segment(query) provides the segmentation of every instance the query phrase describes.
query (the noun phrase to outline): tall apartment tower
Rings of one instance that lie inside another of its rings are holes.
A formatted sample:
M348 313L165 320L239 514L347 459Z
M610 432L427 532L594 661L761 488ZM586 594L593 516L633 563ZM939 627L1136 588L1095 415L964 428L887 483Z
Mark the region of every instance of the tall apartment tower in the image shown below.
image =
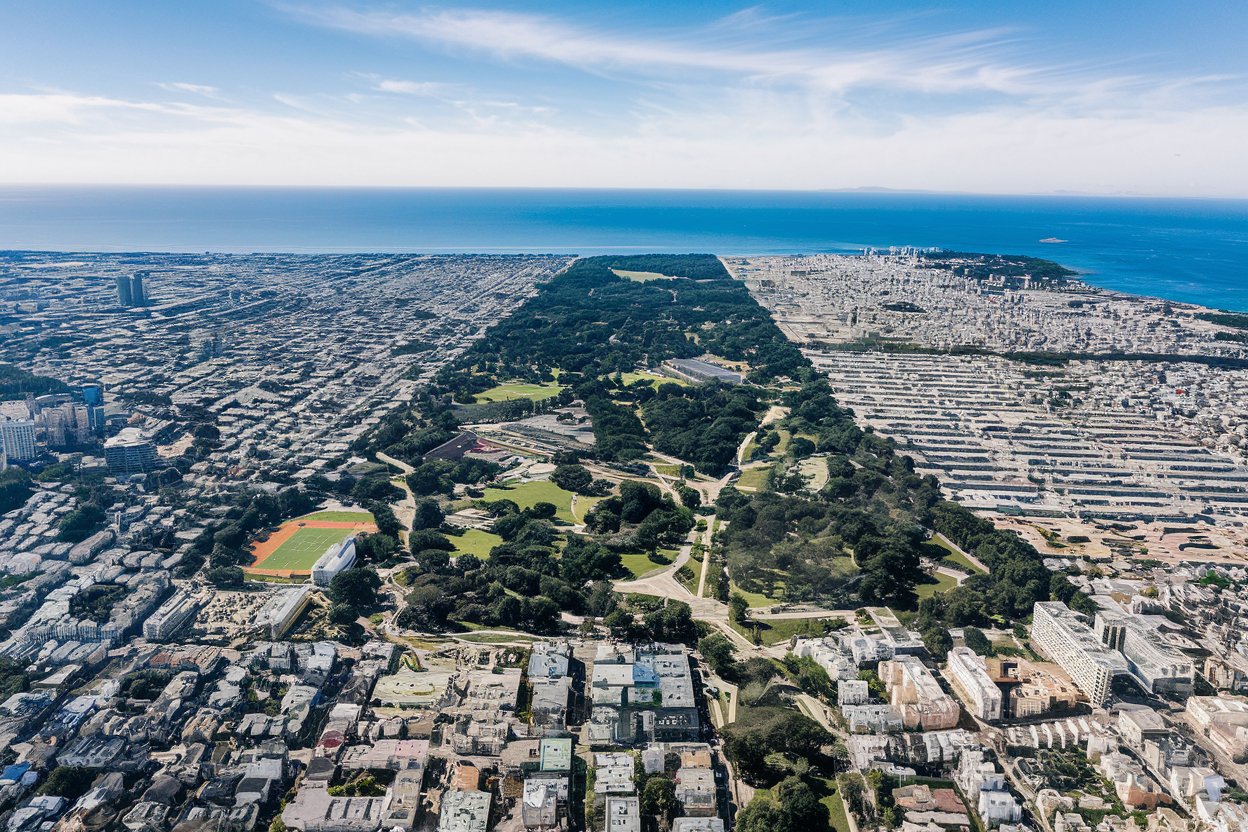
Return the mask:
M131 297L132 305L140 307L147 305L147 298L145 293L144 280L149 273L145 271L136 271L131 278Z
M130 307L132 304L131 279L125 275L118 275L116 278L116 287L118 304L123 307Z
M23 420L0 419L0 444L4 449L7 462L21 462L35 459L38 455L36 440L35 421L27 419Z

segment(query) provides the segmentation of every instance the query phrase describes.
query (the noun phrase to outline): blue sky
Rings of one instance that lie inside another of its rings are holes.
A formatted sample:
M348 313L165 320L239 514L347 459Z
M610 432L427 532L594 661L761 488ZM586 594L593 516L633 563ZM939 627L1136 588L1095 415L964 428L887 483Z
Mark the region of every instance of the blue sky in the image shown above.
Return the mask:
M880 187L1008 193L1080 192L1248 197L1248 167L1241 158L1248 129L1248 5L1241 2L1026 2L967 0L932 3L853 0L749 5L713 2L368 3L315 0L219 0L201 3L44 0L0 7L0 182L760 188L801 189Z

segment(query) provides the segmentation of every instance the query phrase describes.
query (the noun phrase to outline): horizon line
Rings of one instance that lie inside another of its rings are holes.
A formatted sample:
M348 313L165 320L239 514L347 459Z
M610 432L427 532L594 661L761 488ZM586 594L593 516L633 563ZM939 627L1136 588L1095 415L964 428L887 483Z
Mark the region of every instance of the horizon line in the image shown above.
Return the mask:
M1240 196L1143 193L1108 193L1060 190L1056 191L971 191L861 186L838 188L778 188L704 187L521 185L404 185L368 184L211 183L198 182L176 183L110 182L0 182L0 190L28 188L33 189L191 189L214 190L313 190L336 191L362 190L379 191L503 191L707 193L915 195L983 197L1055 198L1248 202L1248 194Z

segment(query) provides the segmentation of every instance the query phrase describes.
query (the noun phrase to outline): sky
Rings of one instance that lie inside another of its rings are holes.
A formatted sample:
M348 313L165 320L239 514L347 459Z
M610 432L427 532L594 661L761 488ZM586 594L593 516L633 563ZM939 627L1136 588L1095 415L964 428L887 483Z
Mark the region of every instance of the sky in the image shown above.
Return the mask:
M210 2L42 0L0 4L0 183L836 189L882 188L991 193L1075 193L1248 198L1248 49L1248 4L1238 0L1048 0L838 1L757 3L566 0L525 3L352 2L335 0L214 0Z

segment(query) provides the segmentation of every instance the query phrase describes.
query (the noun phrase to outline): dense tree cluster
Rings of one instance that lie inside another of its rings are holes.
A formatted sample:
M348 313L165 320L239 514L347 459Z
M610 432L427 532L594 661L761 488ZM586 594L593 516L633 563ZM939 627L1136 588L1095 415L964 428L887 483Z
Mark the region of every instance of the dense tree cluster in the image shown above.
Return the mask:
M30 477L23 469L14 467L0 472L0 514L6 513L23 505L33 492L33 485Z
M52 393L61 393L68 389L64 383L57 379L36 375L12 364L0 363L0 398L20 398L29 393L36 396Z
M736 820L735 828L743 832L804 832L830 828L828 812L808 783L796 776L790 776L778 783L773 790L775 800L755 800L742 809Z
M1024 255L986 254L939 250L920 253L926 267L950 270L976 280L985 280L991 277L1031 277L1035 284L1064 286L1070 279L1077 277L1077 273L1053 261Z
M1016 620L1028 616L1035 601L1074 596L1063 575L1054 581L1036 550L1015 534L1000 530L963 507L941 499L937 480L915 474L910 458L897 452L893 443L854 426L852 413L837 406L825 381L815 379L787 397L791 413L780 425L796 438L809 437L813 447L789 448L792 455L814 451L827 456L828 480L816 495L789 487L784 477L773 478L774 489L749 496L726 488L717 505L728 525L722 534L733 579L747 589L771 593L782 582L786 600L816 600L846 606L856 603L884 603L911 609L916 607L915 586L930 579L921 567L927 528L936 530L983 561L991 573L971 576L963 585L923 602L917 626L934 649L947 649L946 627Z
M511 501L503 500L488 504L496 516L494 530L504 541L492 549L486 561L471 555L452 557L454 543L441 532L430 529L413 532L410 537L411 556L416 562L406 573L410 588L398 620L401 626L436 632L459 628L466 623L494 626L516 627L535 632L554 632L558 628L561 610L603 616L615 607L608 580L623 573L619 554L586 536L567 535L562 554L557 550L560 534L550 520L554 506L540 504L522 511Z
M612 487L611 482L604 480L595 480L591 472L584 466L578 463L568 463L558 464L551 476L551 481L561 488L585 496L604 496L610 492Z
M693 618L690 606L683 602L669 599L664 602L650 604L638 618L637 612L638 600L634 601L627 606L618 606L606 616L603 623L608 627L615 638L628 641L647 641L692 644L697 642L701 630Z
M605 543L620 551L635 550L651 551L664 546L678 546L693 527L694 523L692 512L684 506L676 506L670 495L664 494L654 485L626 479L620 486L620 494L600 501L586 516L586 527L589 531L606 536Z
M488 461L467 458L457 461L434 459L421 463L406 478L407 485L416 496L451 495L455 484L477 484L487 481L495 476L499 470L498 466Z
M674 384L661 384L655 395L644 407L645 422L657 450L690 462L699 470L713 476L719 476L733 463L741 439L755 427L761 405L757 389L747 386L727 386L714 383L691 387Z
M783 778L784 770L778 765L782 760L768 758L776 755L793 759L808 759L819 756L822 746L832 743L833 737L821 725L792 708L765 706L744 708L740 711L738 721L724 728L724 747L742 778L753 785L772 785Z

